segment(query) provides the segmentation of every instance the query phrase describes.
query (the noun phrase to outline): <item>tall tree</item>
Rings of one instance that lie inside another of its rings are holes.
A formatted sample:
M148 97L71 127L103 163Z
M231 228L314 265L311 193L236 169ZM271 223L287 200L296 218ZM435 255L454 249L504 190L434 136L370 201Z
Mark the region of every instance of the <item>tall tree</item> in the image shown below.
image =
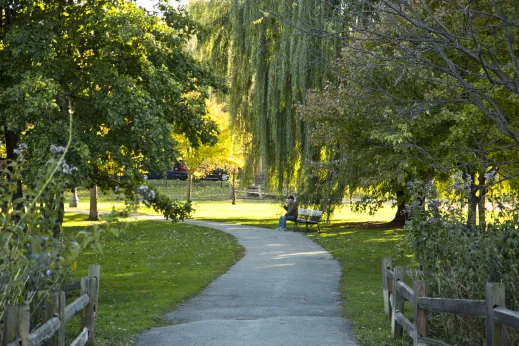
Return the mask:
M307 145L307 128L295 115L295 105L303 101L306 89L321 86L330 76L328 62L335 57L338 51L339 43L335 37L325 38L328 28L338 28L334 18L340 10L319 1L310 0L290 1L241 1L235 0L221 5L217 1L195 2L193 12L201 22L215 23L211 10L217 7L223 11L228 10L226 17L221 15L215 20L225 28L211 31L214 35L204 41L209 49L217 49L228 58L228 76L230 83L230 112L234 119L235 126L243 133L251 134L252 138L248 150L248 170L250 171L261 162L271 185L276 188L282 188L284 182L294 182L297 163L300 158L312 155L311 147ZM222 45L220 38L222 32L229 32L231 36L231 46Z

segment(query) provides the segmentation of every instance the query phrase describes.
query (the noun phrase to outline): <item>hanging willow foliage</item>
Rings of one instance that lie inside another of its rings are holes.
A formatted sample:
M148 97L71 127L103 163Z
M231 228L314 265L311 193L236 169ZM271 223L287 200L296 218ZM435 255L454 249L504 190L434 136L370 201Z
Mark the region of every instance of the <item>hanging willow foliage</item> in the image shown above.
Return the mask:
M318 0L231 0L225 1L210 0L206 1L195 1L191 6L193 16L206 26L211 33L203 42L204 57L212 59L228 77L231 91L229 96L230 110L235 128L250 137L249 146L248 171L258 173L259 167L266 176L266 183L277 189L295 182L301 162L317 155L308 143L309 129L296 115L296 105L304 102L307 89L320 89L331 76L329 63L336 58L340 49L339 25L344 23L337 20L340 0L325 2ZM225 69L221 64L227 64Z

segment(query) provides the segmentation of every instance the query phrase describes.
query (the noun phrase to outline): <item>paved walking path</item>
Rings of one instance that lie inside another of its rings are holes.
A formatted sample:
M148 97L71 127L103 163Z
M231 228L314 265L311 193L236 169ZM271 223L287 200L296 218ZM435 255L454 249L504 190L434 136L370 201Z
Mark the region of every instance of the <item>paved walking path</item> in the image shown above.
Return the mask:
M339 264L330 254L301 234L292 232L282 232L254 227L191 220L187 223L219 229L233 235L246 250L245 256L226 273L214 281L199 295L187 301L173 312L166 315L166 320L171 322L171 326L148 330L137 338L136 346L167 345L192 346L196 345L235 346L273 346L336 345L349 346L357 345L348 322L342 318L342 307L338 290L341 271Z

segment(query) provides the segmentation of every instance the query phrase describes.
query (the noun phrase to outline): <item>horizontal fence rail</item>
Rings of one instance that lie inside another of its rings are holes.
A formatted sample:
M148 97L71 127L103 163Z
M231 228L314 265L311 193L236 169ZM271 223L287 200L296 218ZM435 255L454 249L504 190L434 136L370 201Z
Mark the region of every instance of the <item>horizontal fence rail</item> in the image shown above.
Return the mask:
M84 309L84 308L90 301L90 297L86 294L84 294L84 295L77 299L71 304L66 307L65 310L65 323L69 320L79 312Z
M88 332L89 332L87 328L84 328L83 330L76 339L72 342L70 346L85 346L88 340Z
M486 300L470 300L446 298L436 298L428 297L428 283L421 280L415 281L413 289L404 282L405 272L423 275L422 271L409 271L402 267L393 267L391 257L384 257L382 261L382 282L385 314L391 319L392 333L394 338L401 337L404 330L413 340L413 345L432 345L449 346L449 344L439 340L428 338L428 311L435 311L444 313L470 315L485 318L486 322L486 346L500 346L505 345L505 326L519 329L519 312L505 308L505 288L503 283L486 283ZM406 301L414 304L414 324L404 314L404 305Z
M519 329L519 312L510 310L505 308L495 308L493 311L493 318L495 321L507 326L517 329Z
M65 305L65 292L53 292L45 303L45 323L30 332L30 314L29 307L25 305L15 306L6 306L4 313L4 331L0 346L39 346L44 344L48 346L65 346L65 323L76 315L81 314L81 332L71 345L76 346L94 346L96 314L98 302L100 270L100 265L90 265L88 276L82 278L79 285L74 284L66 286L69 291L74 287L81 290L81 296L68 306Z
M59 317L54 317L46 322L41 326L35 330L29 335L29 339L28 346L35 346L40 345L51 338L58 331L62 324L60 321ZM22 344L23 346L23 341Z
M447 313L456 314L463 314L482 317L486 317L486 300L468 300L458 299L440 298L420 297L417 302L420 307L424 309Z

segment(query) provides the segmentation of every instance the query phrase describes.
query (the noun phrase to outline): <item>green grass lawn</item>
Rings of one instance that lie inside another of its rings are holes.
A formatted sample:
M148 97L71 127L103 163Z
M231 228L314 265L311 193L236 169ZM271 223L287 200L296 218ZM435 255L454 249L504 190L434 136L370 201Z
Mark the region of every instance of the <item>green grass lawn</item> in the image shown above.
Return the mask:
M343 275L341 281L341 291L345 309L345 316L352 324L357 338L360 344L368 346L375 345L380 346L385 345L402 344L391 340L391 326L390 321L385 315L382 295L381 262L383 256L396 256L395 244L405 233L399 229L391 229L375 228L368 225L351 225L333 226L322 233L314 233L307 235L332 254L341 264Z
M341 290L345 305L345 317L352 322L356 336L360 344L365 346L402 344L391 340L390 331L390 320L384 316L382 293L381 268L381 259L385 256L397 257L396 243L406 234L402 229L386 229L381 225L393 218L395 210L387 205L373 216L365 214L353 214L346 205L342 210L336 212L330 223L322 225L323 233L309 233L308 237L315 241L332 254L341 264L343 271L343 276L341 282ZM210 201L195 199L193 204L195 209L194 218L232 223L238 223L259 226L274 229L277 225L279 216L284 212L280 203L274 201L238 200L236 205L232 205L230 200ZM111 209L112 201L105 197L101 202L106 211ZM141 207L138 212L149 214L154 214L151 210ZM88 206L88 200L84 201L84 205ZM289 223L290 230L293 224Z
M97 327L96 345L132 345L136 335L145 330L162 324L161 318L167 311L172 311L177 304L201 291L213 280L228 270L228 268L243 256L243 250L232 236L216 230L184 224L175 224L166 222L136 221L130 223L128 229L123 231L120 236L111 238L104 246L103 254L88 252L79 260L73 281L87 274L89 264L96 263L101 264L100 294ZM68 214L64 229L65 235L80 231L87 223L84 215ZM67 340L71 341L79 334L78 317L74 317L67 325ZM68 303L72 302L73 296L68 299Z

